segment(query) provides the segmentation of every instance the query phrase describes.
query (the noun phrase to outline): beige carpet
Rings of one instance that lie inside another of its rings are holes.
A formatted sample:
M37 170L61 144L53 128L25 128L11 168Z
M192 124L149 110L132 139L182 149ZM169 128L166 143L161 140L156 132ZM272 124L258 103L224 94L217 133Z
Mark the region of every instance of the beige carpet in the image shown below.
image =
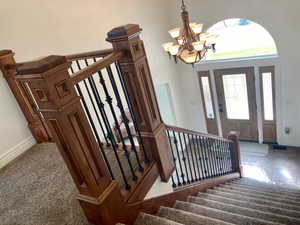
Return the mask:
M299 189L290 189L285 186L267 184L245 178L235 180L200 193L196 196L189 196L185 202L177 200L173 207L161 207L155 216L141 213L134 225L225 225L300 225L300 193Z
M35 146L16 161L0 171L0 225L87 225L88 223L84 215L78 202L75 197L77 192L70 175L57 149L55 144L41 144Z

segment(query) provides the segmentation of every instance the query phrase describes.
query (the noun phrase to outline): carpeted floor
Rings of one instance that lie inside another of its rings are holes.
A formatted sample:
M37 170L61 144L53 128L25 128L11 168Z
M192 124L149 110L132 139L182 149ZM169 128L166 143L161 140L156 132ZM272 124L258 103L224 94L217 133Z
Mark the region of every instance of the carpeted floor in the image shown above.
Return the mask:
M75 196L77 192L69 173L57 149L55 144L41 144L35 146L14 162L0 171L0 225L89 225ZM246 176L251 172L253 178L258 179L261 169L267 179L259 179L267 182L279 184L288 184L299 185L300 177L299 172L300 153L299 149L290 149L286 151L278 151L270 150L267 156L242 156L242 160ZM200 195L204 200L190 198L190 203L194 200L194 204L205 202L205 207L222 208L228 210L241 210L241 207L251 208L267 212L260 214L264 217L266 213L272 213L272 216L279 213L276 209L256 201L262 200L260 195L259 200L254 200L250 195L248 199L243 199L236 193L226 197L220 188L218 192L213 192ZM233 187L240 192L244 191L249 192L251 185L245 180L243 184ZM154 217L158 224L177 224L179 223L167 221L160 217ZM293 217L295 212L293 209L284 211L286 216ZM176 214L176 210L187 203L179 203L172 212ZM254 189L264 193L265 187L257 187ZM224 208L221 202L230 204L230 207ZM191 210L200 210L199 207L193 207L189 206ZM297 202L300 202L300 195L297 194ZM171 216L170 211L163 215ZM232 205L241 206L235 209ZM243 212L249 212L245 208ZM185 212L183 215L187 214L192 212ZM296 215L300 218L300 212ZM215 218L211 221L215 224ZM165 209L160 212L163 214ZM288 207L285 203L284 207ZM147 216L152 218L155 216Z
M84 215L78 202L75 197L77 192L70 175L57 149L55 144L41 144L33 147L32 149L22 156L19 159L0 171L0 225L85 225L89 224Z

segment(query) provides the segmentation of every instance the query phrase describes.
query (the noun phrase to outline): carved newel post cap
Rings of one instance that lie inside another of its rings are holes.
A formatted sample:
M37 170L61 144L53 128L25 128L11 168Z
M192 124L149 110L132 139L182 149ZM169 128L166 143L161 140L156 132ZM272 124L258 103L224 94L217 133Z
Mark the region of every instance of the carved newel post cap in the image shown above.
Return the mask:
M30 74L39 74L45 72L50 69L55 67L66 62L67 62L67 60L65 56L61 56L51 55L38 60L24 63L18 63L17 66L17 71L19 75Z
M15 53L11 50L0 50L0 59L13 54Z
M141 32L142 29L140 28L138 24L128 24L126 25L120 26L113 29L109 32L108 32L107 36L108 36L106 40L110 42L120 41L123 40L127 40L137 35Z

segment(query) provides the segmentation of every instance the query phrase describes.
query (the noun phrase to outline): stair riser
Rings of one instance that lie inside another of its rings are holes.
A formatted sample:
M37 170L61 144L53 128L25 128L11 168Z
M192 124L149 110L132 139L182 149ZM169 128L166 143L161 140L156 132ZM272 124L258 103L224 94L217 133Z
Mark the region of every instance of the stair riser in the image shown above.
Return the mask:
M236 206L247 207L253 209L260 210L266 212L287 216L291 217L300 218L300 212L280 208L272 207L268 206L270 205L264 205L252 203L246 202L248 201L243 201L230 198L226 198L221 196L217 196L212 194L203 193L199 193L198 197L206 198L210 200L218 201L219 202L231 204Z
M254 188L260 188L269 189L273 191L274 190L280 190L282 192L292 194L299 196L300 196L300 188L299 191L294 190L290 188L281 186L281 185L276 186L276 185L266 183L266 184L259 183L255 181L253 182L245 182L237 181L233 181L230 183L235 184L247 186Z
M213 190L207 190L208 193L214 194L219 196L223 196L229 198L237 199L238 200L247 201L253 203L261 204L264 205L268 205L281 208L292 210L300 211L300 207L295 206L290 204L280 203L275 201L271 201L263 200L262 199L249 197L236 194L231 194L224 192Z
M250 193L244 191L234 190L229 188L217 187L213 190L216 190L228 193L241 195L243 196L247 196L253 198L258 198L263 200L272 201L280 202L282 203L294 205L300 207L300 202L295 201L284 198L281 196L272 197L260 194Z
M190 212L199 215L203 215L212 218L224 221L231 223L242 225L244 224L259 225L276 225L279 223L274 223L263 220L261 220L251 217L247 217L247 216L230 213L224 211L206 207L198 205L185 202L177 202L174 207L178 209Z
M270 221L282 223L292 225L298 225L300 224L300 220L293 218L281 216L275 214L267 213L262 211L256 210L254 210L250 208L240 207L230 204L224 204L219 202L206 199L197 197L189 197L187 201L195 204L202 205L207 207L225 211L231 213L240 214L238 215L243 215L268 221Z
M184 210L179 210L171 208L161 207L157 214L158 216L169 219L170 220L176 221L176 222L189 225L233 225L233 224L221 221L211 218L205 216L197 215L188 212L182 211Z
M256 190L249 188L243 187L245 186L240 186L233 184L228 184L224 185L220 185L220 187L228 188L233 190L250 193L261 195L263 195L271 197L278 197L285 198L289 200L300 202L300 197L298 197L286 194L287 193L277 192L266 191L260 190Z

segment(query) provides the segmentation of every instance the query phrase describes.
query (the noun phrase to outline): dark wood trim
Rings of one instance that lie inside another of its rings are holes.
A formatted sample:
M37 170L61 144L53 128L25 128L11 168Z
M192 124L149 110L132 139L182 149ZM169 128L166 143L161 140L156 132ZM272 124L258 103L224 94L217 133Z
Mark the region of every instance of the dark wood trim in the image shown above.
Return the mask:
M198 77L200 89L202 102L202 106L204 110L206 124L207 128L207 132L213 134L217 135L219 134L217 120L216 109L215 105L214 96L212 88L212 83L209 71L199 71L198 73ZM212 101L212 105L214 116L214 118L208 118L207 115L207 111L205 102L203 86L202 77L207 77L208 79L210 91L210 93ZM214 129L217 131L214 133L209 131L211 130L210 125L212 122L214 127Z
M105 68L111 64L119 60L124 56L124 52L120 51L116 52L114 52L92 64L71 75L71 81L73 84L74 85L85 79L90 76L99 71Z
M139 36L141 29L137 24L128 24L112 29L107 35L107 41L111 42L115 51L121 51L125 52L124 57L119 60L119 62L126 86L128 90L128 94L131 99L134 113L141 131L141 137L150 160L156 160L162 181L168 181L175 167L166 134L166 129L164 124L162 121L156 96L152 77L147 58L143 42Z
M66 58L71 61L80 60L84 59L97 58L104 57L114 52L113 51L112 47L111 49L107 49L94 51L85 52L81 53L66 55Z
M143 200L146 195L151 188L154 183L159 176L159 172L156 163L152 163L140 177L139 177L138 181L139 182L134 185L131 185L134 187L130 192L126 194L126 196L124 200L129 203Z
M202 133L200 132L187 129L174 126L168 125L166 125L167 129L169 129L179 132L187 133L196 135L206 137L213 138L219 140L225 141L227 142L231 142L231 140L225 138L210 134Z
M237 131L230 131L227 137L233 142L230 146L231 159L232 161L233 171L238 172L242 178L243 174L241 160L240 155L240 151L239 136L239 132Z
M17 65L15 61L13 51L9 50L0 50L0 69L19 105L28 123L28 126L32 134L37 142L40 143L52 140L52 136L45 123L41 119L36 111L34 104L30 101L30 97L26 91L20 83L16 81L17 74L17 70L16 72Z

